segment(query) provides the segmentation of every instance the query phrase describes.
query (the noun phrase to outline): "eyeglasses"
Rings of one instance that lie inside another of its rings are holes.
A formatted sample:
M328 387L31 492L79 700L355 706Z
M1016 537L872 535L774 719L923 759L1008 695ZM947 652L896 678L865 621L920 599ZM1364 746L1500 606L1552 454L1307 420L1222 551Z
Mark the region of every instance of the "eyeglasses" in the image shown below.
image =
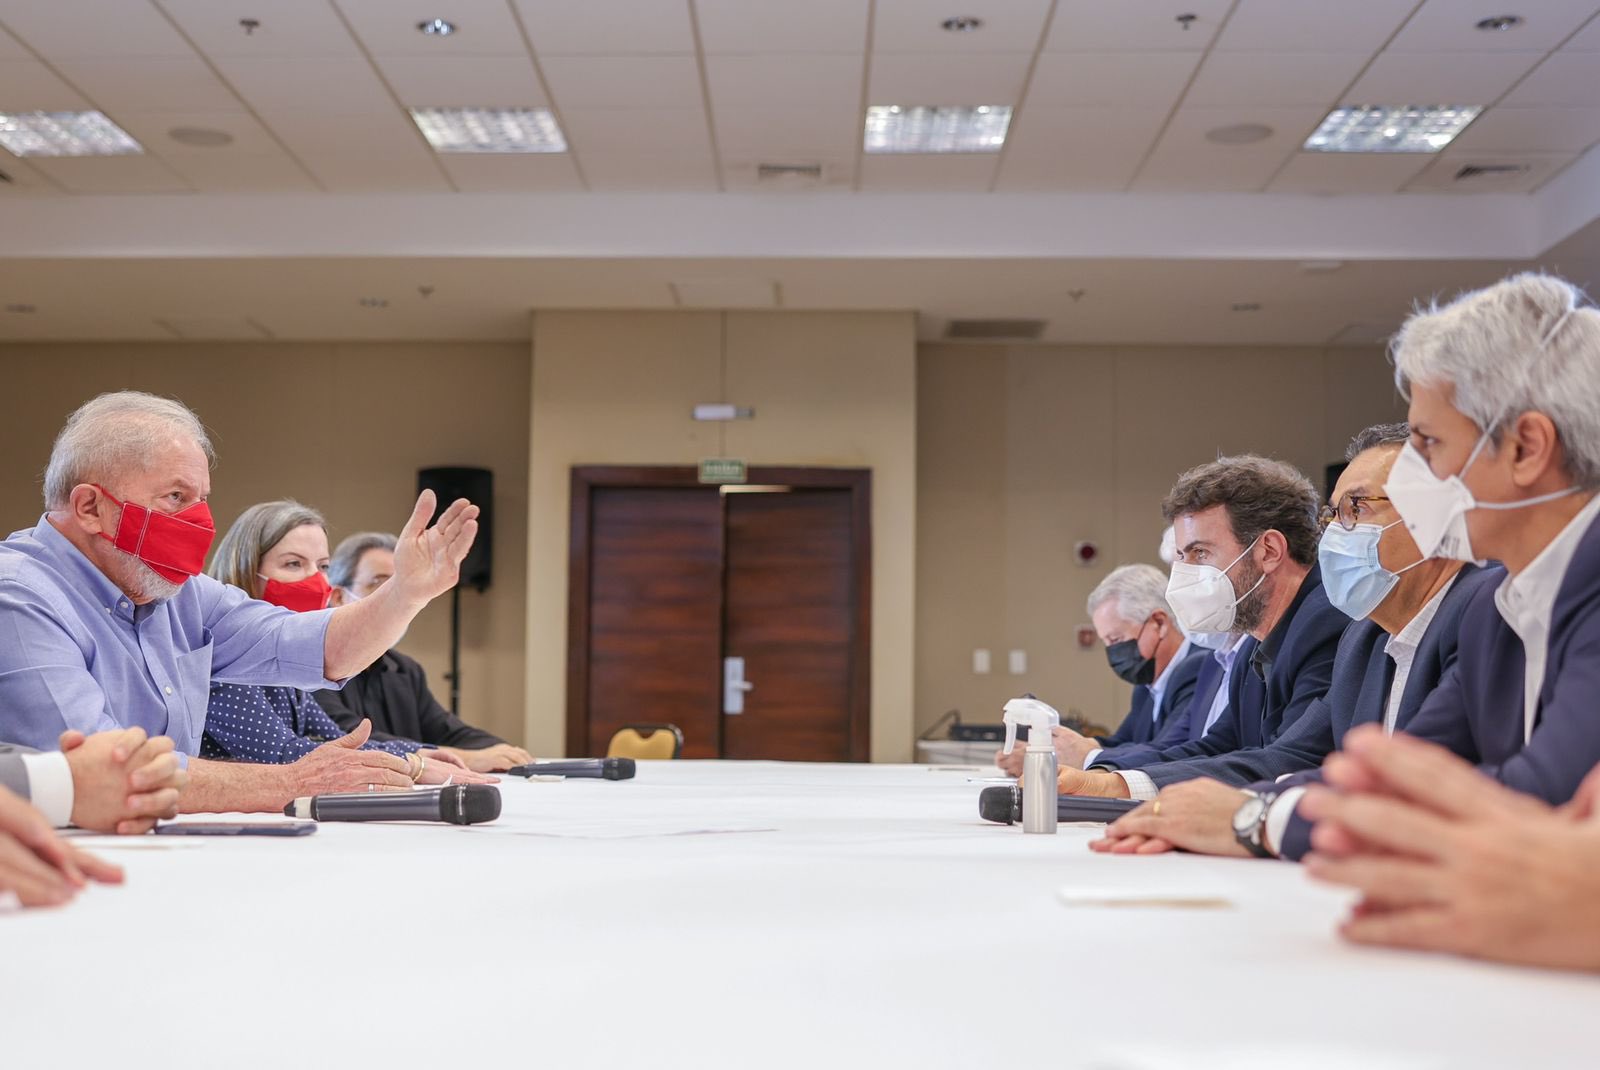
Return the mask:
M1345 493L1334 506L1323 505L1319 513L1319 531L1325 531L1329 525L1336 520L1345 531L1352 531L1362 519L1364 502L1390 502L1387 496L1364 496Z

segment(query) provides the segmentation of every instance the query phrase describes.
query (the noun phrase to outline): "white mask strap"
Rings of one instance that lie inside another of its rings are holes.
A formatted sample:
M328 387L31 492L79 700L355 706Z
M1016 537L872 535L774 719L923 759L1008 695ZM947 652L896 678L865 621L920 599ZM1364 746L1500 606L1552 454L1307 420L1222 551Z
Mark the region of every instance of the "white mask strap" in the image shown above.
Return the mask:
M1576 306L1568 308L1555 322L1553 326L1544 334L1539 343L1539 349L1544 350L1567 321L1577 310Z

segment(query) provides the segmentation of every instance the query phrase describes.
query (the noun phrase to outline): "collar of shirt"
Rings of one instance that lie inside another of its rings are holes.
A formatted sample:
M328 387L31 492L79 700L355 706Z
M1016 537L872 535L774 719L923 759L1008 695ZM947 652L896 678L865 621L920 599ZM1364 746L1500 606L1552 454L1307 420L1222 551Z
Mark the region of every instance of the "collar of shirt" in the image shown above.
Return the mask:
M1223 668L1225 673L1231 671L1237 653L1245 638L1244 634L1233 634L1225 647L1212 652L1214 658Z
M1404 658L1407 664L1415 654L1425 634L1430 627L1446 595L1459 577L1459 573L1449 580L1416 614L1399 632L1390 636L1386 642L1385 652L1398 663Z
M45 513L33 532L44 551L42 556L62 572L93 592L94 600L105 608L108 613L124 619L131 624L136 622L139 609L115 583L56 527Z
M1525 647L1532 641L1543 644L1559 588L1582 538L1600 511L1600 494L1596 494L1521 573L1506 578L1495 591L1495 603L1504 620L1523 640ZM1530 635L1538 637L1530 641Z
M1149 686L1154 710L1159 712L1165 689L1176 666L1190 653L1192 648L1187 637L1164 669Z

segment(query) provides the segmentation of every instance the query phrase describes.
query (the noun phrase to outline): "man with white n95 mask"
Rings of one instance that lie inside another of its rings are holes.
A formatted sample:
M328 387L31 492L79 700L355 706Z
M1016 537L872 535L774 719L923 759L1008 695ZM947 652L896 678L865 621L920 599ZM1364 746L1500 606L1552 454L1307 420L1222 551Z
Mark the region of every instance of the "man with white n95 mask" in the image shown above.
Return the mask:
M1266 745L1299 719L1329 688L1338 641L1350 619L1329 603L1317 564L1319 502L1309 482L1289 464L1245 454L1201 465L1181 476L1163 503L1163 514L1174 523L1179 554L1166 596L1185 631L1241 633L1249 637L1239 648L1225 715L1202 739L1167 748L1122 748L1089 758L1091 768L1114 770L1115 777L1065 767L1059 776L1062 793L1153 799L1163 781L1162 764Z

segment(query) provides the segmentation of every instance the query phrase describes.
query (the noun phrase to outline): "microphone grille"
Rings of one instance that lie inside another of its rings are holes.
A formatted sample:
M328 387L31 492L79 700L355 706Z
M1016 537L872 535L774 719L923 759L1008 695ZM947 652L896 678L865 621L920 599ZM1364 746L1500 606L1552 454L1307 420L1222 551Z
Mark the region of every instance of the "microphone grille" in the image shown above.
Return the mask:
M619 780L635 778L636 773L636 759L625 757L603 759L602 767L604 779Z
M494 785L472 784L453 786L442 789L441 802L441 818L447 822L459 824L473 824L491 821L499 817L501 812L501 794Z
M1013 786L996 786L983 789L980 793L979 804L980 817L985 820L1009 825L1015 822L1017 813L1020 809L1017 788Z

